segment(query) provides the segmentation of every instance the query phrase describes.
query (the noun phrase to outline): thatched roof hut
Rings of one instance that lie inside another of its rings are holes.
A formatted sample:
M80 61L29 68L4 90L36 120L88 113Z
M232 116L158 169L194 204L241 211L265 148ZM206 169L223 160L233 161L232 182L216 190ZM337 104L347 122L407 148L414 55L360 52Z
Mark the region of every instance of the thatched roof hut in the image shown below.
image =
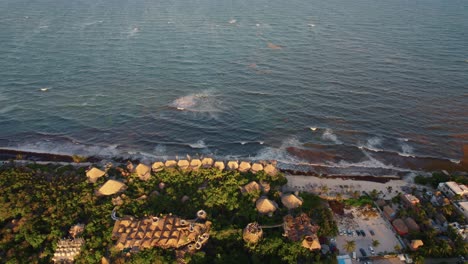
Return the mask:
M278 207L278 206L276 203L276 202L270 200L265 197L260 197L256 202L256 207L258 211L262 214L267 214L271 215L274 211L275 212Z
M142 163L139 163L135 169L135 171L140 180L146 181L150 179L151 177L151 171L150 167Z
M108 180L105 184L98 189L98 194L105 195L111 195L117 193L126 189L126 185L123 183L119 181L113 180Z
M199 169L200 168L202 164L200 159L192 159L190 162L190 169L195 170Z
M177 164L177 165L180 169L187 170L189 168L190 164L188 160L179 160Z
M251 193L257 191L259 191L259 193L262 189L260 185L255 181L253 181L245 185L241 188L241 192L244 193Z
M312 251L313 250L320 250L321 248L320 242L319 241L316 235L311 235L313 236L305 236L304 240L302 241L302 245L303 247L308 249Z
M225 163L222 161L217 161L215 162L213 167L217 168L218 170L223 171L225 168Z
M241 161L243 162L240 162L238 170L241 172L246 172L250 170L251 166L250 162L245 161Z
M237 170L239 167L239 165L237 161L228 161L227 164L227 169L230 170Z
M260 171L263 171L263 165L259 163L253 163L251 167L251 171L254 173L256 173Z
M83 233L85 225L83 224L77 224L73 226L72 226L69 231L69 233L72 238L76 238L78 236Z
M164 168L164 163L159 161L156 162L155 161L152 165L152 168L153 172L159 172L163 170Z
M211 168L213 166L214 160L211 158L204 158L201 160L202 166L202 168Z
M292 194L286 194L281 196L281 201L285 207L286 207L289 209L293 209L297 208L301 206L303 202L302 199L298 198L296 195Z
M173 160L167 160L165 163L165 167L168 168L175 168L177 165L177 161Z
M414 251L418 249L420 247L424 245L423 241L418 239L419 240L412 240L410 245L410 249Z
M276 167L271 164L266 164L268 165L264 166L264 171L269 175L273 176L277 174L278 172L276 168Z
M243 233L243 237L244 241L248 243L255 244L262 238L263 232L262 228L260 226L257 222L253 222L255 223L250 223L244 228Z
M94 167L92 168L86 172L86 176L87 176L89 182L94 183L98 180L97 179L105 175L105 171L103 171L97 168Z

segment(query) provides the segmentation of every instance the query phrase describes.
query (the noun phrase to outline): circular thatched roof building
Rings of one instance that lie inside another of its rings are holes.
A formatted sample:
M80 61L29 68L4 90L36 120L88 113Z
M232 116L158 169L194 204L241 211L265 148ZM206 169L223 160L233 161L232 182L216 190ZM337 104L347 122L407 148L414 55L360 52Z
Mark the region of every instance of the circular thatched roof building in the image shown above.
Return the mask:
M105 172L97 168L94 167L92 168L86 172L86 176L88 177L89 182L94 183L98 180L97 179L105 175Z
M250 223L244 228L243 233L243 238L245 242L255 244L262 238L263 232L262 228L257 224L259 223L253 222L255 223Z
M293 194L286 194L281 196L281 201L283 205L289 209L294 209L299 207L302 206L303 201L300 198Z
M135 171L140 180L142 180L146 181L150 179L151 175L151 168L148 166L142 163L139 163L135 169Z
M119 192L125 189L126 187L127 186L123 183L119 181L113 180L108 180L103 186L98 189L98 194L105 195L111 195Z
M273 213L277 210L278 206L276 203L276 202L270 200L265 197L260 197L256 202L256 207L259 212L263 214L267 214L271 215Z
M213 166L214 160L211 158L204 158L201 160L202 166L202 168L211 168Z

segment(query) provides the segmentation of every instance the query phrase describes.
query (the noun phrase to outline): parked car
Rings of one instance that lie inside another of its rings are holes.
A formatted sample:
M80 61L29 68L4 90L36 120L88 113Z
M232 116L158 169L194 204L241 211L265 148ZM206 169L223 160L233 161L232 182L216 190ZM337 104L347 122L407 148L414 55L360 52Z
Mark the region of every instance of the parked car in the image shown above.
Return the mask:
M356 252L352 252L352 259L356 260L356 256L357 258L356 253Z
M373 230L369 230L370 233L373 237L375 234Z
M365 237L366 237L366 232L365 234L364 230L360 230L361 235Z
M359 236L361 236L361 234L360 230L356 230L356 234Z
M362 255L362 256L366 257L367 255L367 254L363 248L360 248L359 250Z
M369 249L372 255L375 255L375 252L372 246L369 246Z

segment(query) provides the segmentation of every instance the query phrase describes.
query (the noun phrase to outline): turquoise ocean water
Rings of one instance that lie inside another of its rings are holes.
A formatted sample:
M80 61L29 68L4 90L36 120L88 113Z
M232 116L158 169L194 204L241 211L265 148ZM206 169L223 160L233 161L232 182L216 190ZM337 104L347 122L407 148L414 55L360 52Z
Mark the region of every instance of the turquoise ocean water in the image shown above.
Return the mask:
M48 1L0 0L0 147L56 153L109 156L136 156L147 160L189 154L229 158L278 159L283 167L307 167L320 173L337 174L390 174L427 169L427 163L457 161L463 158L462 147L468 140L468 2L459 0L403 0L309 1L247 0L231 1L207 0L190 1L124 0L108 1Z

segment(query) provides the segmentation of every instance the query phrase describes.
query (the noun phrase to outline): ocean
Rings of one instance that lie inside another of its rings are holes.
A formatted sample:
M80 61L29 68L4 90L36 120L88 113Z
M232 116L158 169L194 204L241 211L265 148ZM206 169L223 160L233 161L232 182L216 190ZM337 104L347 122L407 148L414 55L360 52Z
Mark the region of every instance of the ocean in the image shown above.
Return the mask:
M44 0L40 1L0 0L0 148L16 149L41 152L106 157L136 157L148 162L176 156L211 156L224 159L278 160L280 167L314 171L319 174L376 175L398 175L442 169L463 170L463 146L468 145L468 2L461 0L407 0L305 1L252 0L226 1L212 0L164 1L154 0L114 1L88 0L72 1Z

